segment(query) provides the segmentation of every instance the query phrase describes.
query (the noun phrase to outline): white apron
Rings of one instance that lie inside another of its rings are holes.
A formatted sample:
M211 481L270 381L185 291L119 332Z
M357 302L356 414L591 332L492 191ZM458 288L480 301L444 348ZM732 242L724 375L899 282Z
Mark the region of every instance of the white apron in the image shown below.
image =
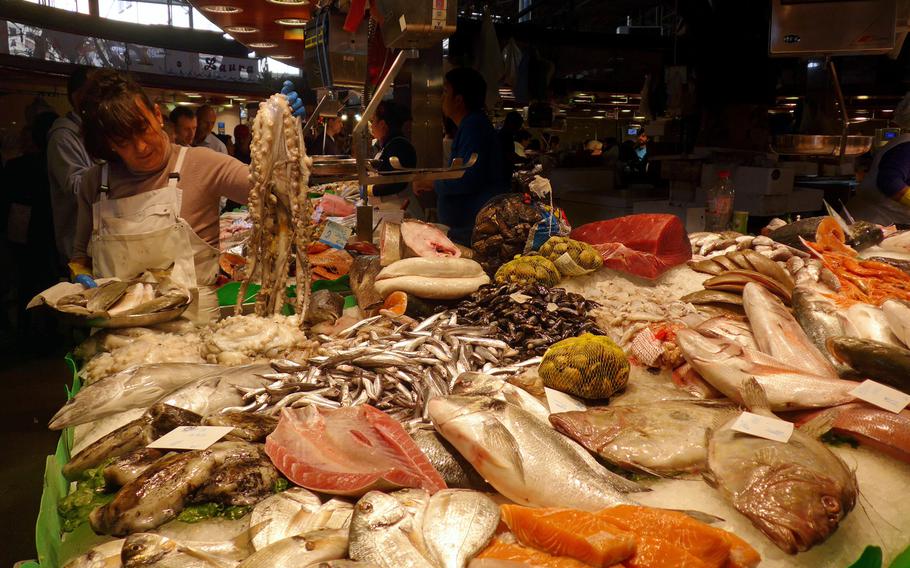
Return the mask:
M855 219L887 225L897 223L910 224L910 208L888 197L877 188L877 179L881 160L885 153L900 144L910 143L910 134L903 134L890 142L876 153L870 169L857 189L856 196L848 202L847 209Z
M372 206L374 210L382 213L402 211L407 214L410 218L419 219L424 219L424 214L422 208L415 194L413 193L411 184L409 182L406 187L397 193L389 195L381 196L373 195L372 190L373 186L368 186L367 203ZM379 160L382 154L382 149L374 155L374 159Z
M164 269L173 265L171 276L176 283L190 290L193 301L183 316L197 323L204 323L217 319L219 311L213 285L217 277L219 251L200 238L180 215L183 191L178 187L180 172L187 148L181 146L174 170L169 176L167 186L134 196L117 199L109 199L108 164L102 167L100 198L93 205L93 230L89 246L89 253L93 261L93 273L96 278L109 277L132 279L148 269Z

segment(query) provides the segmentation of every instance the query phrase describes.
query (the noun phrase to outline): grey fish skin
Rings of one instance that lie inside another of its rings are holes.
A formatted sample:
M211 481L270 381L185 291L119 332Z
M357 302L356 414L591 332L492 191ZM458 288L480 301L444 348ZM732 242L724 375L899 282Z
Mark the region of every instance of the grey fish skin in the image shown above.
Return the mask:
M413 428L408 431L411 437L444 479L447 487L488 491L492 488L464 457L439 434L435 431L421 428Z
M145 407L183 386L222 369L221 366L190 363L163 363L134 367L103 378L95 382L85 386L54 415L49 425L51 430L59 430L66 427L87 423L126 410Z
M235 428L226 435L226 439L230 439L249 442L264 442L265 438L277 427L278 417L261 414L255 414L240 412L227 412L205 416L202 420L202 425L215 426L231 426Z
M111 457L116 458L143 447L178 426L200 424L201 416L187 410L164 404L155 404L142 417L118 429L87 447L69 461L63 468L63 475L69 479L76 479L86 470L96 467Z
M150 533L140 533L128 536L125 540L121 554L121 558L124 568L227 568L235 564L163 536Z
M801 285L794 288L792 305L795 317L805 333L815 347L824 355L840 376L845 377L850 375L850 369L838 361L828 350L826 341L831 337L846 335L839 315L837 306L830 300L811 288Z
M227 459L212 477L196 494L193 498L194 503L216 502L231 506L249 506L254 505L270 494L280 476L280 474L266 454L261 446L257 445L260 454L249 460L244 454L237 459Z
M167 457L157 462L156 467L148 470L120 490L111 502L92 511L89 517L91 526L96 533L120 536L154 529L177 516L184 508L193 494L209 482L217 468L229 460L256 459L261 450L253 445L240 442L218 442L206 450L192 451Z
M616 505L636 503L617 488L630 489L635 485L602 468L596 469L592 457L587 461L581 454L584 450L529 413L513 405L494 399L479 397L446 396L432 399L428 405L429 413L435 427L477 470L499 492L516 503L529 506L576 508L592 512Z
M108 487L121 487L134 480L156 462L167 454L166 450L147 448L141 448L119 457L103 469L103 476Z
M317 562L340 559L347 555L349 535L347 530L330 530L314 531L280 540L254 553L240 564L237 568L296 568Z
M305 323L316 324L327 321L334 323L342 315L344 304L344 299L341 295L329 290L320 290L312 294L308 308L304 318Z
M446 489L438 492L431 497L424 513L424 521L421 528L422 538L428 558L439 568L464 568L469 560L483 549L493 537L500 519L499 507L487 496L476 491L453 489Z
M364 495L355 505L350 530L349 554L350 558L371 563L383 568L434 568L432 564L416 549L408 535L412 531L411 518L404 506L395 497L376 491L371 491Z
M787 444L736 432L730 427L739 415L734 412L729 420L708 435L708 469L705 475L706 481L719 490L725 499L782 550L789 554L796 554L824 541L837 529L839 523L854 506L858 490L855 474L835 455L812 435L824 430L824 417L814 426L811 421L804 427L807 431L796 429ZM751 412L773 417L761 387L751 378L744 387L743 398Z
M252 539L253 546L257 551L263 549L273 543L303 532L303 529L311 516L320 508L321 502L317 496L305 489L298 487L294 487L266 498L257 504L251 513L250 520L251 526L259 526L260 530Z
M829 351L840 361L848 365L861 376L889 385L906 393L910 393L910 350L877 341L844 336L830 338L827 343Z

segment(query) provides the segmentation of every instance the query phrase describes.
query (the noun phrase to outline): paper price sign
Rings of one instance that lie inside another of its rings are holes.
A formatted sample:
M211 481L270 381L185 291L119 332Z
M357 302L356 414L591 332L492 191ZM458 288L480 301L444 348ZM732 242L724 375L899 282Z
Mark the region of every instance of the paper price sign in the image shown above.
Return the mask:
M350 228L333 221L328 221L322 234L319 239L319 241L333 248L340 249L344 249L351 234Z
M910 402L910 395L871 380L865 380L858 386L849 393L859 399L894 413L900 413Z
M544 388L549 409L551 413L555 413L575 411L585 411L587 408L585 403L570 395L556 390L546 387Z
M147 446L149 448L183 450L204 450L222 438L235 428L231 427L212 426L179 426Z
M744 412L733 422L732 429L739 432L779 442L786 443L792 435L794 428L793 424L779 419L755 414L748 412Z

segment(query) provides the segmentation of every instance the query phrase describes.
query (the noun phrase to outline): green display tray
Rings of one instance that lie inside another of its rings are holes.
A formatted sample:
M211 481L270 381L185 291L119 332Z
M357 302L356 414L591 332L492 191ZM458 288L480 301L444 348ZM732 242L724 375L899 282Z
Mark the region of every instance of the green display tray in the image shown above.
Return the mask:
M345 309L356 306L356 299L351 294L349 276L345 275L335 280L317 280L313 282L311 289L314 292L321 290L328 290L345 295ZM235 306L241 283L237 282L230 282L220 287L217 291L217 295L220 307L226 307ZM260 286L252 283L247 289L244 300L244 304L255 302ZM296 298L296 286L292 285L287 288L287 297ZM289 304L285 304L280 312L284 315L290 315L294 312Z

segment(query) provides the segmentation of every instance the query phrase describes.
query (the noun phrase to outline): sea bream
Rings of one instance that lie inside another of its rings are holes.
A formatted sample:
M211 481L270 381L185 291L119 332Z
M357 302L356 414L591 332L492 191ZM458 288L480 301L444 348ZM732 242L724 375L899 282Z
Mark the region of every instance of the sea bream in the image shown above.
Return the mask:
M428 404L429 413L435 427L475 468L495 489L516 503L535 506L568 507L594 511L619 504L634 503L625 493L642 489L638 486L584 458L575 444L529 413L511 404L491 398L448 396L433 398Z
M437 568L464 568L470 559L482 550L493 537L500 520L500 511L498 506L489 496L476 491L457 489L448 489L435 493L429 500L423 513L420 529L425 554Z
M733 412L728 420L708 434L708 469L704 476L731 504L781 549L790 554L804 551L826 540L855 505L858 489L854 472L816 438L830 426L833 415L825 414L794 431L788 442L783 443L741 433L731 427L740 414ZM761 386L753 378L743 385L742 398L751 412L773 418Z
M339 530L327 529L298 534L275 542L266 547L259 550L240 563L238 568L297 568L314 563L344 558L348 553L349 531L345 529Z
M355 560L367 562L383 568L434 568L415 546L410 536L413 531L412 518L405 506L393 496L377 491L371 491L365 495L356 503L350 529L349 556Z

